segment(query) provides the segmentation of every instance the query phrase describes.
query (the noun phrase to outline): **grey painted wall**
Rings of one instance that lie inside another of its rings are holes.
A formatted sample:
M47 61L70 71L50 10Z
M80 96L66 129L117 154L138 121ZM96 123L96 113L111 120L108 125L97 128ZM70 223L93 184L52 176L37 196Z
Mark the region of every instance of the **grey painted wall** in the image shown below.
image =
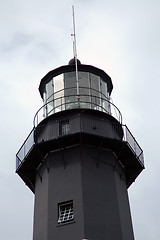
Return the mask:
M61 239L70 240L81 239L86 238L92 240L134 240L133 233L126 185L123 173L123 169L119 164L115 155L110 151L106 149L99 149L94 147L83 145L72 146L72 147L50 153L45 160L47 162L42 164L39 170L42 180L42 182L37 174L35 193L34 233L33 240L63 240ZM71 223L59 225L57 221L58 215L58 203L65 202L65 201L73 200L74 215L74 221ZM47 163L49 171L45 168Z

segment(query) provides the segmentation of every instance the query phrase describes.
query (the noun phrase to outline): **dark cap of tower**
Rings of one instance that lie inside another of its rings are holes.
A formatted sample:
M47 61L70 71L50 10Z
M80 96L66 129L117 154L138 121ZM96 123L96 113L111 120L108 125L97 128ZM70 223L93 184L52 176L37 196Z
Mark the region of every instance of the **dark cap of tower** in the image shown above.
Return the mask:
M68 64L69 65L75 65L76 63L75 58L74 58L70 60ZM80 60L77 59L77 64L80 65L81 64Z

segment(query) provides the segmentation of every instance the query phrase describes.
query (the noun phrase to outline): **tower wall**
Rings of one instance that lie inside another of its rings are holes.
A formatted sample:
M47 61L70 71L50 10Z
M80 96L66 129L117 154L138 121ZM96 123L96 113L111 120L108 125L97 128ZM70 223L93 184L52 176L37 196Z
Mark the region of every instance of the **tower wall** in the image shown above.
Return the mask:
M128 196L125 178L123 169L113 152L107 149L97 149L92 147L88 147L84 149L82 173L83 196L84 210L84 217L85 235L87 239L91 239L95 240L97 239L104 240L108 239L117 240L134 240L129 204L128 200Z
M34 213L35 211L34 218L34 225L33 240L39 239L40 240L45 239L47 240L48 238L48 200L49 182L49 176L47 172L47 170L43 165L40 170L39 168L39 174L37 174L36 179L36 189L35 194ZM41 177L43 179L40 179L40 175Z
M117 160L116 156L110 150L104 149L100 149L87 145L76 145L59 151L51 152L47 157L39 170L42 179L37 175L35 191L35 203L34 226L34 240L52 240L60 239L71 240L87 238L93 240L111 240L134 240L128 200L127 189L123 169ZM62 224L58 224L58 204L69 201L73 201L74 220L70 222Z
M48 171L45 164L45 163L41 166L40 175L42 171L42 182L37 175L35 190L35 199L34 222L34 240L49 240L64 239L68 240L77 239L82 239L84 231L83 210L82 192L81 183L81 170L80 157L78 153L79 149L77 147L73 147L67 149L53 152L49 154L45 160L48 166ZM74 212L74 219L72 223L58 224L58 204L64 202L73 200ZM41 201L38 206L36 198L46 198L45 205L41 204ZM47 238L43 238L43 236L39 236L39 229L42 229L42 231L47 231ZM41 217L40 208L44 208L44 212L46 212L45 219L40 219ZM47 196L45 196L46 188L48 189ZM48 179L48 181L43 181L43 177ZM47 222L47 226L46 228L45 222Z

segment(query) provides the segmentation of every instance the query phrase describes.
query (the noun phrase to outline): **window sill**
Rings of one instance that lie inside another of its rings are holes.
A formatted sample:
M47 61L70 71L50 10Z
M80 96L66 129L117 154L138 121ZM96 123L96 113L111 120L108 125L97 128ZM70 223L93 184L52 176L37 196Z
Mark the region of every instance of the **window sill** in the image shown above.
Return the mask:
M56 226L59 227L61 226L70 224L75 223L75 220L70 221L61 223L56 224L58 225Z

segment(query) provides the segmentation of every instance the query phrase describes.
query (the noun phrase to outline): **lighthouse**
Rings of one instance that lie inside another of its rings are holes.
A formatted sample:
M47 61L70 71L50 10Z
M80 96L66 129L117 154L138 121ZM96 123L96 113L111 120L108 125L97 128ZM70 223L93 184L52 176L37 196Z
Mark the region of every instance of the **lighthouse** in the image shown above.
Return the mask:
M77 59L73 57L68 64L59 67L47 73L40 81L39 90L43 103L42 107L38 110L34 117L33 128L16 155L16 172L35 195L34 212L33 240L80 240L84 239L93 240L134 240L134 236L127 190L135 181L138 176L144 168L143 151L133 135L126 125L122 121L122 115L119 109L110 100L111 93L113 88L112 80L106 72L94 66L83 64Z

